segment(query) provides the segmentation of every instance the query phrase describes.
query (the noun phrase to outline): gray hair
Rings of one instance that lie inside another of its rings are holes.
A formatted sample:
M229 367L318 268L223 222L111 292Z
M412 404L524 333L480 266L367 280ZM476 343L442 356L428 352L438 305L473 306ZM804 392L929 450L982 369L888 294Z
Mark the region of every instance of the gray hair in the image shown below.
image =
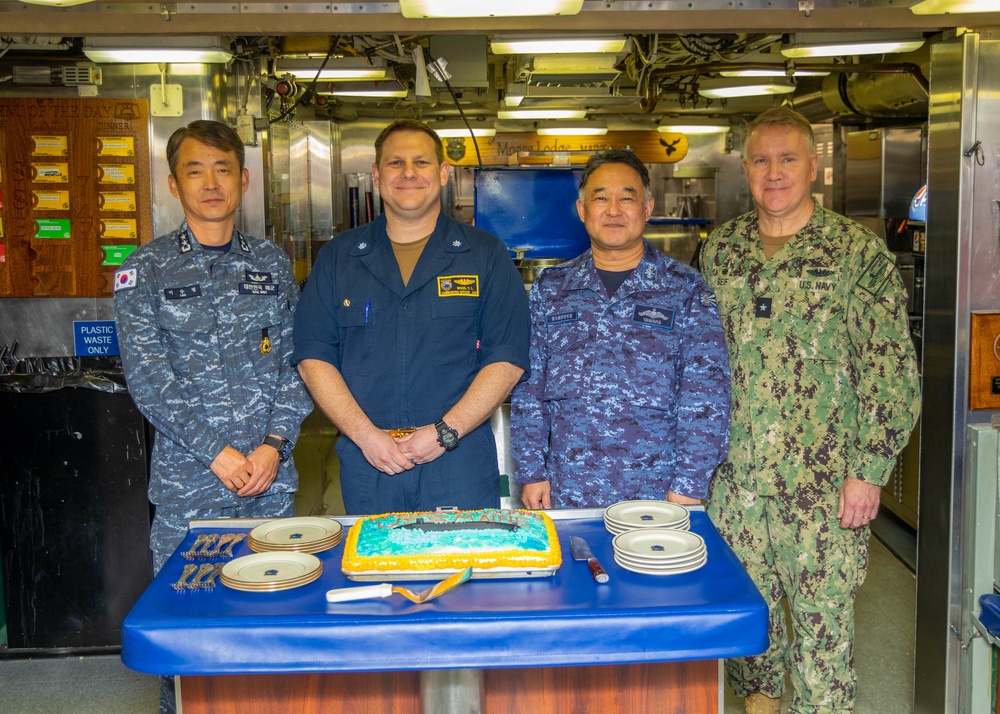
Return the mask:
M800 113L790 108L782 106L772 108L759 115L745 127L744 134L743 156L746 158L753 132L763 126L777 126L789 128L799 132L806 138L810 157L816 154L815 138L810 122Z

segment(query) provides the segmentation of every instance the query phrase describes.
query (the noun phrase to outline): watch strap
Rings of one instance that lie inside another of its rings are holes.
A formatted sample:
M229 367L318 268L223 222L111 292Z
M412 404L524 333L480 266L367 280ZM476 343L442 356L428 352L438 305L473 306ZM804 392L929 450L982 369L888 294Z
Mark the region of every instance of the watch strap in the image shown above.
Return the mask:
M291 442L285 438L268 435L262 440L262 445L270 446L274 448L278 451L279 459L282 463L287 460L291 451Z

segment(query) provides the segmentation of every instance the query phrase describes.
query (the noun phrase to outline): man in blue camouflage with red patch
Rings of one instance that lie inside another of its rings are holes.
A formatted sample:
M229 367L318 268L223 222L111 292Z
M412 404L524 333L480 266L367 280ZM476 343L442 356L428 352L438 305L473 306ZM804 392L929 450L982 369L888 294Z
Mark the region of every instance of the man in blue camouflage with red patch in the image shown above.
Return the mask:
M853 662L854 597L866 574L870 522L878 512L880 493L914 425L920 406L919 377L906 314L906 293L891 254L882 241L864 227L814 204L810 191L818 166L812 128L803 116L787 108L775 108L755 119L746 129L743 164L756 209L714 230L702 250L701 266L710 287L715 291L730 353L733 399L730 453L715 475L707 507L712 520L745 566L770 608L770 644L765 654L726 661L729 684L744 699L747 714L778 714L787 673L794 687L791 714L829 714L853 712L857 685ZM787 601L794 636L789 642L783 600Z
M522 501L527 508L603 507L622 500L649 499L696 505L706 494L713 471L727 452L729 424L729 379L727 354L714 297L696 270L663 255L641 235L653 208L648 171L630 150L611 150L590 158L583 174L577 206L591 239L591 249L572 260L541 272L529 295L531 312L530 377L515 387L512 403L512 446Z

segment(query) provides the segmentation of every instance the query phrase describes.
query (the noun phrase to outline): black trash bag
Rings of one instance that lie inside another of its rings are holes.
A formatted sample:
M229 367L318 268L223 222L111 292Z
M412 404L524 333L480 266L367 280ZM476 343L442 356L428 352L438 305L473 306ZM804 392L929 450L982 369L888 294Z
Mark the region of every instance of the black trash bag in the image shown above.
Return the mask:
M32 357L19 359L13 372L0 373L0 392L33 393L44 393L66 388L82 388L111 393L128 393L120 356L89 357L62 357Z

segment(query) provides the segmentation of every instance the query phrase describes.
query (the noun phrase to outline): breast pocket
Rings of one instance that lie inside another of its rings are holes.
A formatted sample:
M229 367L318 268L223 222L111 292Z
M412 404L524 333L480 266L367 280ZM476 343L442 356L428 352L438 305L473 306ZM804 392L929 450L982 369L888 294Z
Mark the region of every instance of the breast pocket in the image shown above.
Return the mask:
M586 349L590 334L589 325L579 320L574 320L544 326L544 340L547 362L546 378L544 394L544 400L552 401L583 397L587 389L587 384L591 376L591 359Z
M465 365L474 364L478 356L479 326L478 315L479 304L476 298L451 297L439 299L431 305L431 314L430 337L437 357L436 362L441 365Z
M845 314L843 302L834 294L812 291L804 291L783 296L783 313L781 319L785 339L793 351L793 357L801 359L837 362L846 356L844 347L846 336Z
M175 373L181 376L204 373L216 361L209 355L215 355L217 350L212 347L212 333L216 328L214 315L207 306L202 307L200 299L181 301L168 301L160 307L157 316L163 338L167 346L167 356Z
M279 372L283 350L281 330L283 325L291 319L291 313L286 300L280 296L265 298L256 297L238 317L245 326L244 346L247 350L248 360L257 375Z
M376 311L363 307L342 307L337 309L337 320L339 328L341 364L341 371L346 375L369 376L372 370L374 333L369 327L377 318Z

